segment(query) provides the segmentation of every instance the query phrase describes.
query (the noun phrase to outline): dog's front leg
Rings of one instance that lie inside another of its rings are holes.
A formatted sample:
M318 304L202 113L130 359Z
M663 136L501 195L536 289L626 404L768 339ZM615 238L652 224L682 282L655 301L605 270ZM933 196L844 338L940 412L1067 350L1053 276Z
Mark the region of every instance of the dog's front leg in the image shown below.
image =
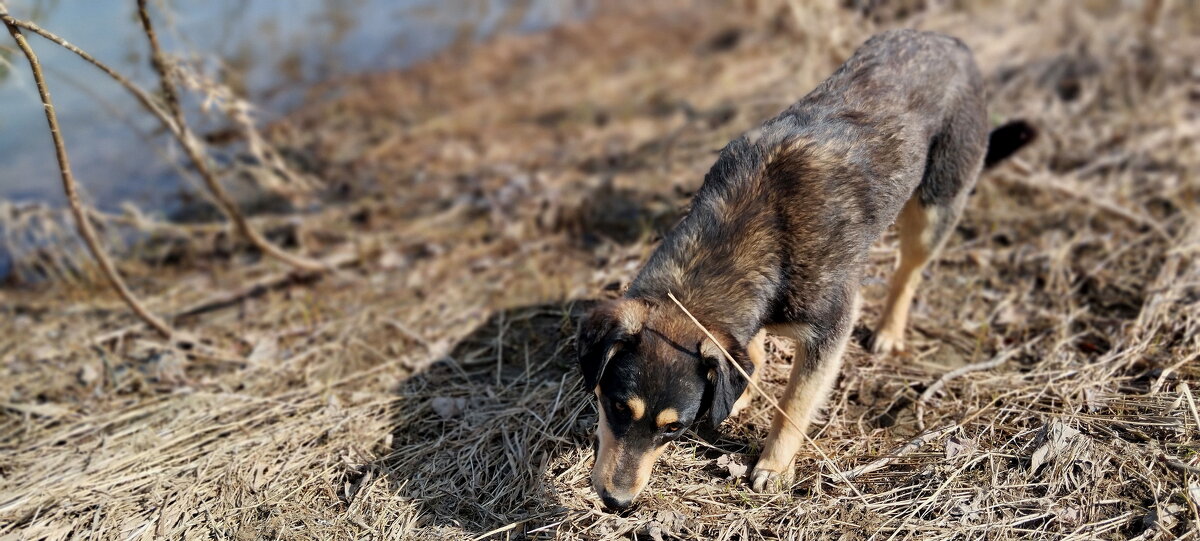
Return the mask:
M855 310L851 310L851 315L840 322L824 336L815 336L808 325L791 325L772 328L771 332L790 336L798 341L788 384L780 405L788 418L776 412L763 452L749 478L754 491L774 490L794 477L794 458L800 447L811 420L823 404L837 377L853 323Z

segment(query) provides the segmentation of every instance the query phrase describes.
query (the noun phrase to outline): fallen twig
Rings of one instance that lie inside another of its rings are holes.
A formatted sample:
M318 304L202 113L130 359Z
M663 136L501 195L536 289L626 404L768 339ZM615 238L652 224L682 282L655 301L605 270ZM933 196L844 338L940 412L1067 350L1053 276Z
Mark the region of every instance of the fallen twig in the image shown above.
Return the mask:
M235 291L218 294L188 306L175 313L173 317L180 318L195 316L207 312L227 307L247 298L257 296L269 290L296 280L300 280L313 275L304 273L288 272L280 272L263 277ZM320 264L331 270L356 262L360 259L359 253L351 252L345 252L320 260Z
M916 414L918 426L922 431L926 428L923 417L925 404L950 381L968 373L991 369L1001 365L1017 353L1023 350L1023 348L1015 348L1001 352L988 361L962 366L944 374L926 389L916 401ZM1042 337L1038 337L1026 344L1027 347L1037 343Z
M258 279L232 292L220 292L188 305L178 310L171 315L172 320L200 315L200 314L228 307L246 299L258 296L268 291L297 280L303 279L306 275L293 272L278 272ZM360 261L361 257L357 252L348 251L324 259L320 262L332 270ZM94 337L90 342L95 345L101 345L118 339L139 328L135 325L121 328Z
M1075 199L1085 202L1110 215L1127 221L1135 225L1147 227L1164 240L1171 241L1171 236L1162 223L1147 215L1133 211L1076 186L1071 181L1071 176L1063 176L1055 177L1048 174L1040 174L1033 178L1001 176L996 176L1000 181L1013 185L1034 189L1051 191ZM1019 159L1014 161L1014 166L1027 175L1033 173L1032 169L1022 165Z
M1200 475L1200 467L1190 465L1180 460L1170 456L1159 450L1159 459L1168 467L1187 473L1196 475Z
M853 479L882 468L890 464L900 457L913 453L932 441L939 439L959 427L959 424L952 424L920 435L910 440L894 451L872 462L841 473L844 478Z

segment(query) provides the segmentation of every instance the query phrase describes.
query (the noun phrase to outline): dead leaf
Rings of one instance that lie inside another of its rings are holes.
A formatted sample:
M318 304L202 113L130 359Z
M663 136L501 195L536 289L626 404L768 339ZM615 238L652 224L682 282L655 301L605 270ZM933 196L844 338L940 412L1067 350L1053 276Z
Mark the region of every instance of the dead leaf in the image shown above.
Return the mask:
M1057 520L1061 521L1067 524L1075 525L1078 524L1081 516L1079 509L1075 507L1068 507L1057 510L1055 514Z
M279 357L278 338L272 335L266 335L257 341L247 359L250 364L257 364L278 359Z
M746 475L748 467L732 459L730 455L723 455L717 459L717 465L725 469L729 473L730 479L738 479Z
M99 379L99 372L92 364L84 364L77 374L77 379L82 386L89 387Z
M406 266L409 262L409 257L395 250L389 250L381 254L379 260L379 264L381 268L390 270L400 268Z
M442 419L450 419L461 415L465 409L468 401L464 398L437 397L432 400L430 404L435 413Z
M1150 511L1143 519L1143 525L1147 530L1156 528L1164 532L1168 532L1178 524L1178 520L1177 515L1181 514L1184 510L1182 506L1172 503L1161 504L1161 502Z
M1099 392L1091 388L1086 388L1083 392L1086 408L1089 413L1094 413L1105 407L1108 400L1100 396Z
M949 460L962 455L969 455L976 447L975 443L971 441L960 441L953 439L949 439L945 446L945 458Z
M1032 454L1030 472L1035 472L1041 465L1051 462L1057 458L1069 454L1070 450L1087 444L1086 436L1077 430L1058 421L1054 421L1043 431L1039 438L1042 443Z

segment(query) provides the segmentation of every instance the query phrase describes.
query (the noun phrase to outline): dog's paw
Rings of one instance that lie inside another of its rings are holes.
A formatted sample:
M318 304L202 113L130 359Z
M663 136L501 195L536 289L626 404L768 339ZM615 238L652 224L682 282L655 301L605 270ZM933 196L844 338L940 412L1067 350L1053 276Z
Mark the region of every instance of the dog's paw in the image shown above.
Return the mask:
M791 475L790 468L786 471L782 472L771 469L761 466L756 466L752 472L749 479L751 487L755 492L780 492L783 488L785 484L790 484Z
M900 353L904 351L903 332L896 332L886 328L882 328L875 331L870 340L870 349L873 353L878 354Z

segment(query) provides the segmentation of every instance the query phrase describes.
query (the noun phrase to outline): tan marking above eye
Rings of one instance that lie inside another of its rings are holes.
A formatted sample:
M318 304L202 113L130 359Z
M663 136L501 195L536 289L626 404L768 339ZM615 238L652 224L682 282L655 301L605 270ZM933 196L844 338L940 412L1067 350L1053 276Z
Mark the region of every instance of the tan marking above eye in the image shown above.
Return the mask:
M662 427L679 421L679 415L676 409L671 408L667 408L660 411L657 416L656 421L657 426Z
M645 415L645 402L639 397L634 397L627 400L626 404L631 414L633 420L639 420Z

